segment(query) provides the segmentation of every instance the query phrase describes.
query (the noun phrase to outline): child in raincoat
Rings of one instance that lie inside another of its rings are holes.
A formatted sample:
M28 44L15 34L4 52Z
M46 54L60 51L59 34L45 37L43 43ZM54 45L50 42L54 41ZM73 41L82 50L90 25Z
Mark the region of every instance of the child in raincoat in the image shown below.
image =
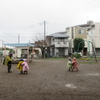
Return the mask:
M23 73L26 74L28 73L29 67L26 59L22 60L25 62L22 63L23 69Z
M75 59L77 58L73 58L72 65L73 71L78 71L79 69L78 70L79 65L77 60Z
M72 62L71 58L69 58L67 64L68 69L69 67L68 71L72 70Z
M18 70L19 68L20 74L23 74L23 65L22 67L23 60L21 58L20 61L17 66Z
M7 67L8 70L8 73L12 73L11 69L12 67L12 60L13 62L12 56L14 56L10 53L7 57L6 55L6 59L5 57L4 60L3 65L7 65L8 69Z

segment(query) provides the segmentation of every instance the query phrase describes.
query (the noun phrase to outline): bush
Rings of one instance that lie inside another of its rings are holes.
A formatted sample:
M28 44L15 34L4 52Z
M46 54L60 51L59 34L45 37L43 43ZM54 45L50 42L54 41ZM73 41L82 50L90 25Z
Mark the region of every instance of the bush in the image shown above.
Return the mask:
M76 58L80 58L81 56L82 55L76 53L72 55Z

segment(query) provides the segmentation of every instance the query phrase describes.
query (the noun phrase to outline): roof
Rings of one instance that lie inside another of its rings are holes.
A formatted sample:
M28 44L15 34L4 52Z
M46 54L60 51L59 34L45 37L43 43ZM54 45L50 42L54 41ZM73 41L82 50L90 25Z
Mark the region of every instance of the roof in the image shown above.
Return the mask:
M30 43L10 43L6 44L3 45L5 45L15 47L28 47L26 46L30 47L34 47L34 45Z
M86 21L88 22L85 24L76 25L68 27L65 29L72 27L76 27L87 28L87 29L91 27L91 26L94 27L95 25L93 21L92 20L88 20L90 21Z
M62 34L58 33L54 33L47 36L51 36L57 38L68 38L69 36Z

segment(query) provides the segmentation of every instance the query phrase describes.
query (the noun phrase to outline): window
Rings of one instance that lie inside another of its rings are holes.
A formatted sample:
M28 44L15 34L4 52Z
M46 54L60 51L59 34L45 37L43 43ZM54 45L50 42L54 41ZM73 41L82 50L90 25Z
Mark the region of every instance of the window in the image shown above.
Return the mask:
M84 34L84 30L79 30L79 34Z
M66 44L67 43L67 39L64 39L64 44Z
M58 39L58 44L60 44L60 39Z
M64 39L60 39L61 42L64 42Z
M54 43L54 38L52 39L53 41Z

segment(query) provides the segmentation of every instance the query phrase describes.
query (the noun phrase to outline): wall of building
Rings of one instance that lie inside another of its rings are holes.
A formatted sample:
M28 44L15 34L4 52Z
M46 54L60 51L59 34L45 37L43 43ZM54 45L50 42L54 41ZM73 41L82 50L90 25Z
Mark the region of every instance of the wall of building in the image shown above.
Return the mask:
M95 23L95 25L94 36L93 35L95 46L96 48L100 48L100 43L99 45L100 41L100 23Z
M75 36L74 38L81 38L86 39L87 37L87 33L86 29L81 28L79 27L75 27L75 34L74 32ZM79 34L79 30L83 30L85 32L83 34Z

